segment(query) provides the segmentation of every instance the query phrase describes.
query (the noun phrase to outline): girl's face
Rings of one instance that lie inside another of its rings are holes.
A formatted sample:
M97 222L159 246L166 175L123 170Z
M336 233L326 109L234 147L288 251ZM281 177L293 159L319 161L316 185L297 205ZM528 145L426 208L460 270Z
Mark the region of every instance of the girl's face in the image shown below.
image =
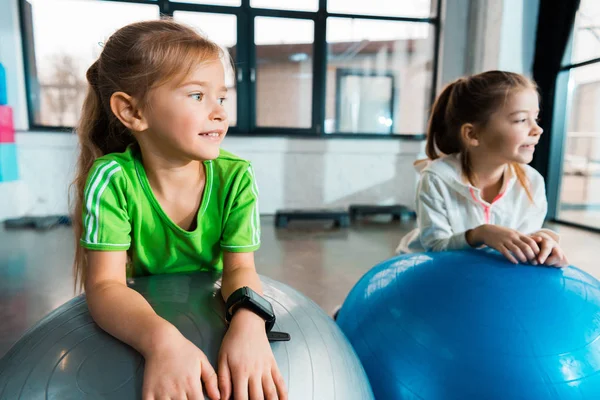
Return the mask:
M488 122L477 136L477 145L472 147L468 151L478 152L501 163L509 163L514 162L526 164L532 162L535 146L538 142L543 131L537 122L539 111L538 96L535 90L527 88L518 90L510 93L503 107L492 114Z
M175 159L186 160L208 160L218 158L220 145L228 129L228 118L222 103L226 100L227 90L225 84L224 69L221 61L217 59L200 65L181 82L169 82L150 91L145 113L149 128L138 137L141 146L147 145L151 146L151 151L159 151L163 156Z

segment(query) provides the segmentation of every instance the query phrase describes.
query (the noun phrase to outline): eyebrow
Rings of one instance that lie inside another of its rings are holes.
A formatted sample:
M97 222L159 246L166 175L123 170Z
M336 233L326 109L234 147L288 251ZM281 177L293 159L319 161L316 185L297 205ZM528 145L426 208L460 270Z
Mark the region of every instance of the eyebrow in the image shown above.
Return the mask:
M186 81L179 86L181 87L193 85L196 85L206 87L211 85L207 82L203 81ZM228 91L227 87L223 86L217 90L226 92Z
M528 113L531 111L529 110L519 110L517 111L512 112L508 115L510 116L514 114L521 113ZM538 113L539 113L539 110L534 110Z

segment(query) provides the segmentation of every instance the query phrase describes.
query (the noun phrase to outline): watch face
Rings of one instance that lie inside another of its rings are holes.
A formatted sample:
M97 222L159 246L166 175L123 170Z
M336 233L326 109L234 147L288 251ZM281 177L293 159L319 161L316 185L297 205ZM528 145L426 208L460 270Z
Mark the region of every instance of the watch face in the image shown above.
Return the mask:
M270 314L273 314L273 309L271 303L261 296L255 292L251 290L250 289L250 293L249 293L251 300L257 304L267 312Z

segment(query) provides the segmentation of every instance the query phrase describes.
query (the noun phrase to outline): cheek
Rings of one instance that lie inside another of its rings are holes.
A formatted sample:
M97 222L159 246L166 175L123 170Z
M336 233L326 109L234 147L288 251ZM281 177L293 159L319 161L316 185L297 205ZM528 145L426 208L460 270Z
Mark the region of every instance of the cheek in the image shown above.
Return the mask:
M520 146L524 141L525 137L519 130L515 129L508 129L502 132L498 132L490 138L489 143L491 147L498 149L503 149L511 151L516 147Z
M173 130L174 127L179 131L181 130L198 129L198 123L201 119L201 107L196 103L187 99L173 100L170 104L157 108L154 119L158 127L159 127L163 130Z

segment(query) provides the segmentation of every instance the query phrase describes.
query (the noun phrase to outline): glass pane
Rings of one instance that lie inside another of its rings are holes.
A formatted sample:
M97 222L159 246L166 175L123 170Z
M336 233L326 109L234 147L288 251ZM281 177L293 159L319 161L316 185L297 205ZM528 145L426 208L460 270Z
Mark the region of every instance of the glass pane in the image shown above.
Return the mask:
M561 185L559 219L576 223L600 228L600 120L598 112L600 108L600 63L572 69L569 84L571 103L566 123L567 136L564 148L563 173Z
M318 0L284 0L286 1L278 0L251 0L250 3L251 7L260 8L303 11L318 11Z
M234 6L241 6L241 0L176 0L177 2L186 3L198 4L211 5Z
M325 133L424 134L428 116L432 91L434 47L434 30L432 24L422 23L368 20L341 18L329 18L327 24L327 41L328 47Z
M581 4L576 16L574 31L574 36L573 51L571 63L576 63L600 57L600 1L596 0L581 0Z
M34 120L37 124L49 126L74 126L77 122L87 87L85 72L101 52L102 43L115 31L123 26L133 22L159 18L159 8L155 5L82 0L27 0L32 9L32 19L33 43L35 54L35 64L30 66L33 82Z
M235 61L235 48L237 41L237 18L235 15L176 11L173 16L175 20L186 24L196 29L201 33L218 44L224 50L225 54L229 54L231 58L225 58L224 61L226 85L228 89L227 99L224 104L227 112L230 126L235 126L237 123L237 95L235 75L233 68L232 61Z
M386 0L371 0L367 1L361 0L327 0L327 10L331 13L357 14L376 15L382 16L401 17L426 18L436 14L436 0L398 0L394 1Z
M312 85L314 25L312 20L306 20L264 17L256 17L255 22L256 66L256 126L274 127L310 128L312 116Z

